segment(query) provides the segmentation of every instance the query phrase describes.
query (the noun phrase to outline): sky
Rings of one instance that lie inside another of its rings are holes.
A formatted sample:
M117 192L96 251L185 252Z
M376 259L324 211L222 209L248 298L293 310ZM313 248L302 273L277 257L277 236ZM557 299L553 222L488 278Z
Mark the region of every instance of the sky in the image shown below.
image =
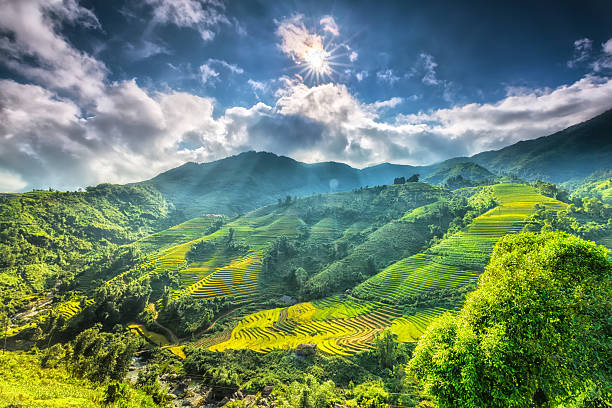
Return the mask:
M37 188L71 190L104 182L123 183L144 180L189 161L207 162L249 150L268 151L307 162L340 161L359 168L384 162L421 165L507 146L518 141L543 136L588 119L612 108L612 2L606 0L560 1L399 1L125 0L0 0L0 191L26 191Z

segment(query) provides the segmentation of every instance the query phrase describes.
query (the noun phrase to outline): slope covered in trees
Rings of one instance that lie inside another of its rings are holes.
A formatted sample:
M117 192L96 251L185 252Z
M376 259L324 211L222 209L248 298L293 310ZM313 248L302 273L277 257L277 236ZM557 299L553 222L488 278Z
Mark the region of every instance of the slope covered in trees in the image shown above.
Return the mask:
M559 406L605 406L609 404L612 373L609 357L612 352L610 315L612 311L612 266L606 249L564 233L547 233L539 235L529 233L507 236L496 245L491 261L479 281L478 289L469 295L464 308L455 316L447 315L433 323L419 342L409 367L424 385L424 390L440 407Z

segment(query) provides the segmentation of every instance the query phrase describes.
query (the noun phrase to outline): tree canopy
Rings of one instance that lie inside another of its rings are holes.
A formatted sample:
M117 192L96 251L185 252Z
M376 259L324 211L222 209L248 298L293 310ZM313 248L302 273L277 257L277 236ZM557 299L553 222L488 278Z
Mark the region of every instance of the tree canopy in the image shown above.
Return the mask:
M447 314L432 325L422 337L409 364L410 370L422 384L425 391L440 407L524 407L609 406L612 375L612 343L610 337L612 330L612 266L605 248L562 232L539 234L528 233L506 236L496 245L490 262L480 279L478 289L470 294L462 310L455 316Z

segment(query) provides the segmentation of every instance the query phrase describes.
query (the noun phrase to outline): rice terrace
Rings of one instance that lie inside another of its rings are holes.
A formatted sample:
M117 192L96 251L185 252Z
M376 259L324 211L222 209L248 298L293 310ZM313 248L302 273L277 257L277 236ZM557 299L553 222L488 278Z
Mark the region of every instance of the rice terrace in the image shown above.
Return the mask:
M572 2L401 1L141 0L0 0L0 408L612 408L612 12L612 3L599 0Z

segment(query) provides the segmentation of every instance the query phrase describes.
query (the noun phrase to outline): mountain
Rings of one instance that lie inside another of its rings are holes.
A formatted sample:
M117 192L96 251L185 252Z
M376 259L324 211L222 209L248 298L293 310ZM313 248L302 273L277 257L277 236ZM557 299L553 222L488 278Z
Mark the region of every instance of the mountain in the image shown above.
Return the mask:
M433 167L437 169L423 180L431 184L442 184L450 178L462 177L464 179L479 183L486 181L493 180L497 177L484 167L472 162L458 162L448 161Z
M283 199L288 195L299 196L340 191L347 191L367 185L392 184L394 178L403 175L410 176L420 168L404 165L384 164L360 170L343 163L329 162L310 164L299 162L293 159L271 153L250 151L212 162L199 164L191 162L163 173L147 181L135 184L153 187L157 190L182 213L185 219L208 213L218 213L230 215L243 213L258 207Z
M499 150L483 152L475 155L468 159L498 174L512 173L523 179L531 181L539 179L555 183L559 183L575 179L581 179L598 170L606 170L612 168L612 109L589 120L548 136L526 141L522 141Z

